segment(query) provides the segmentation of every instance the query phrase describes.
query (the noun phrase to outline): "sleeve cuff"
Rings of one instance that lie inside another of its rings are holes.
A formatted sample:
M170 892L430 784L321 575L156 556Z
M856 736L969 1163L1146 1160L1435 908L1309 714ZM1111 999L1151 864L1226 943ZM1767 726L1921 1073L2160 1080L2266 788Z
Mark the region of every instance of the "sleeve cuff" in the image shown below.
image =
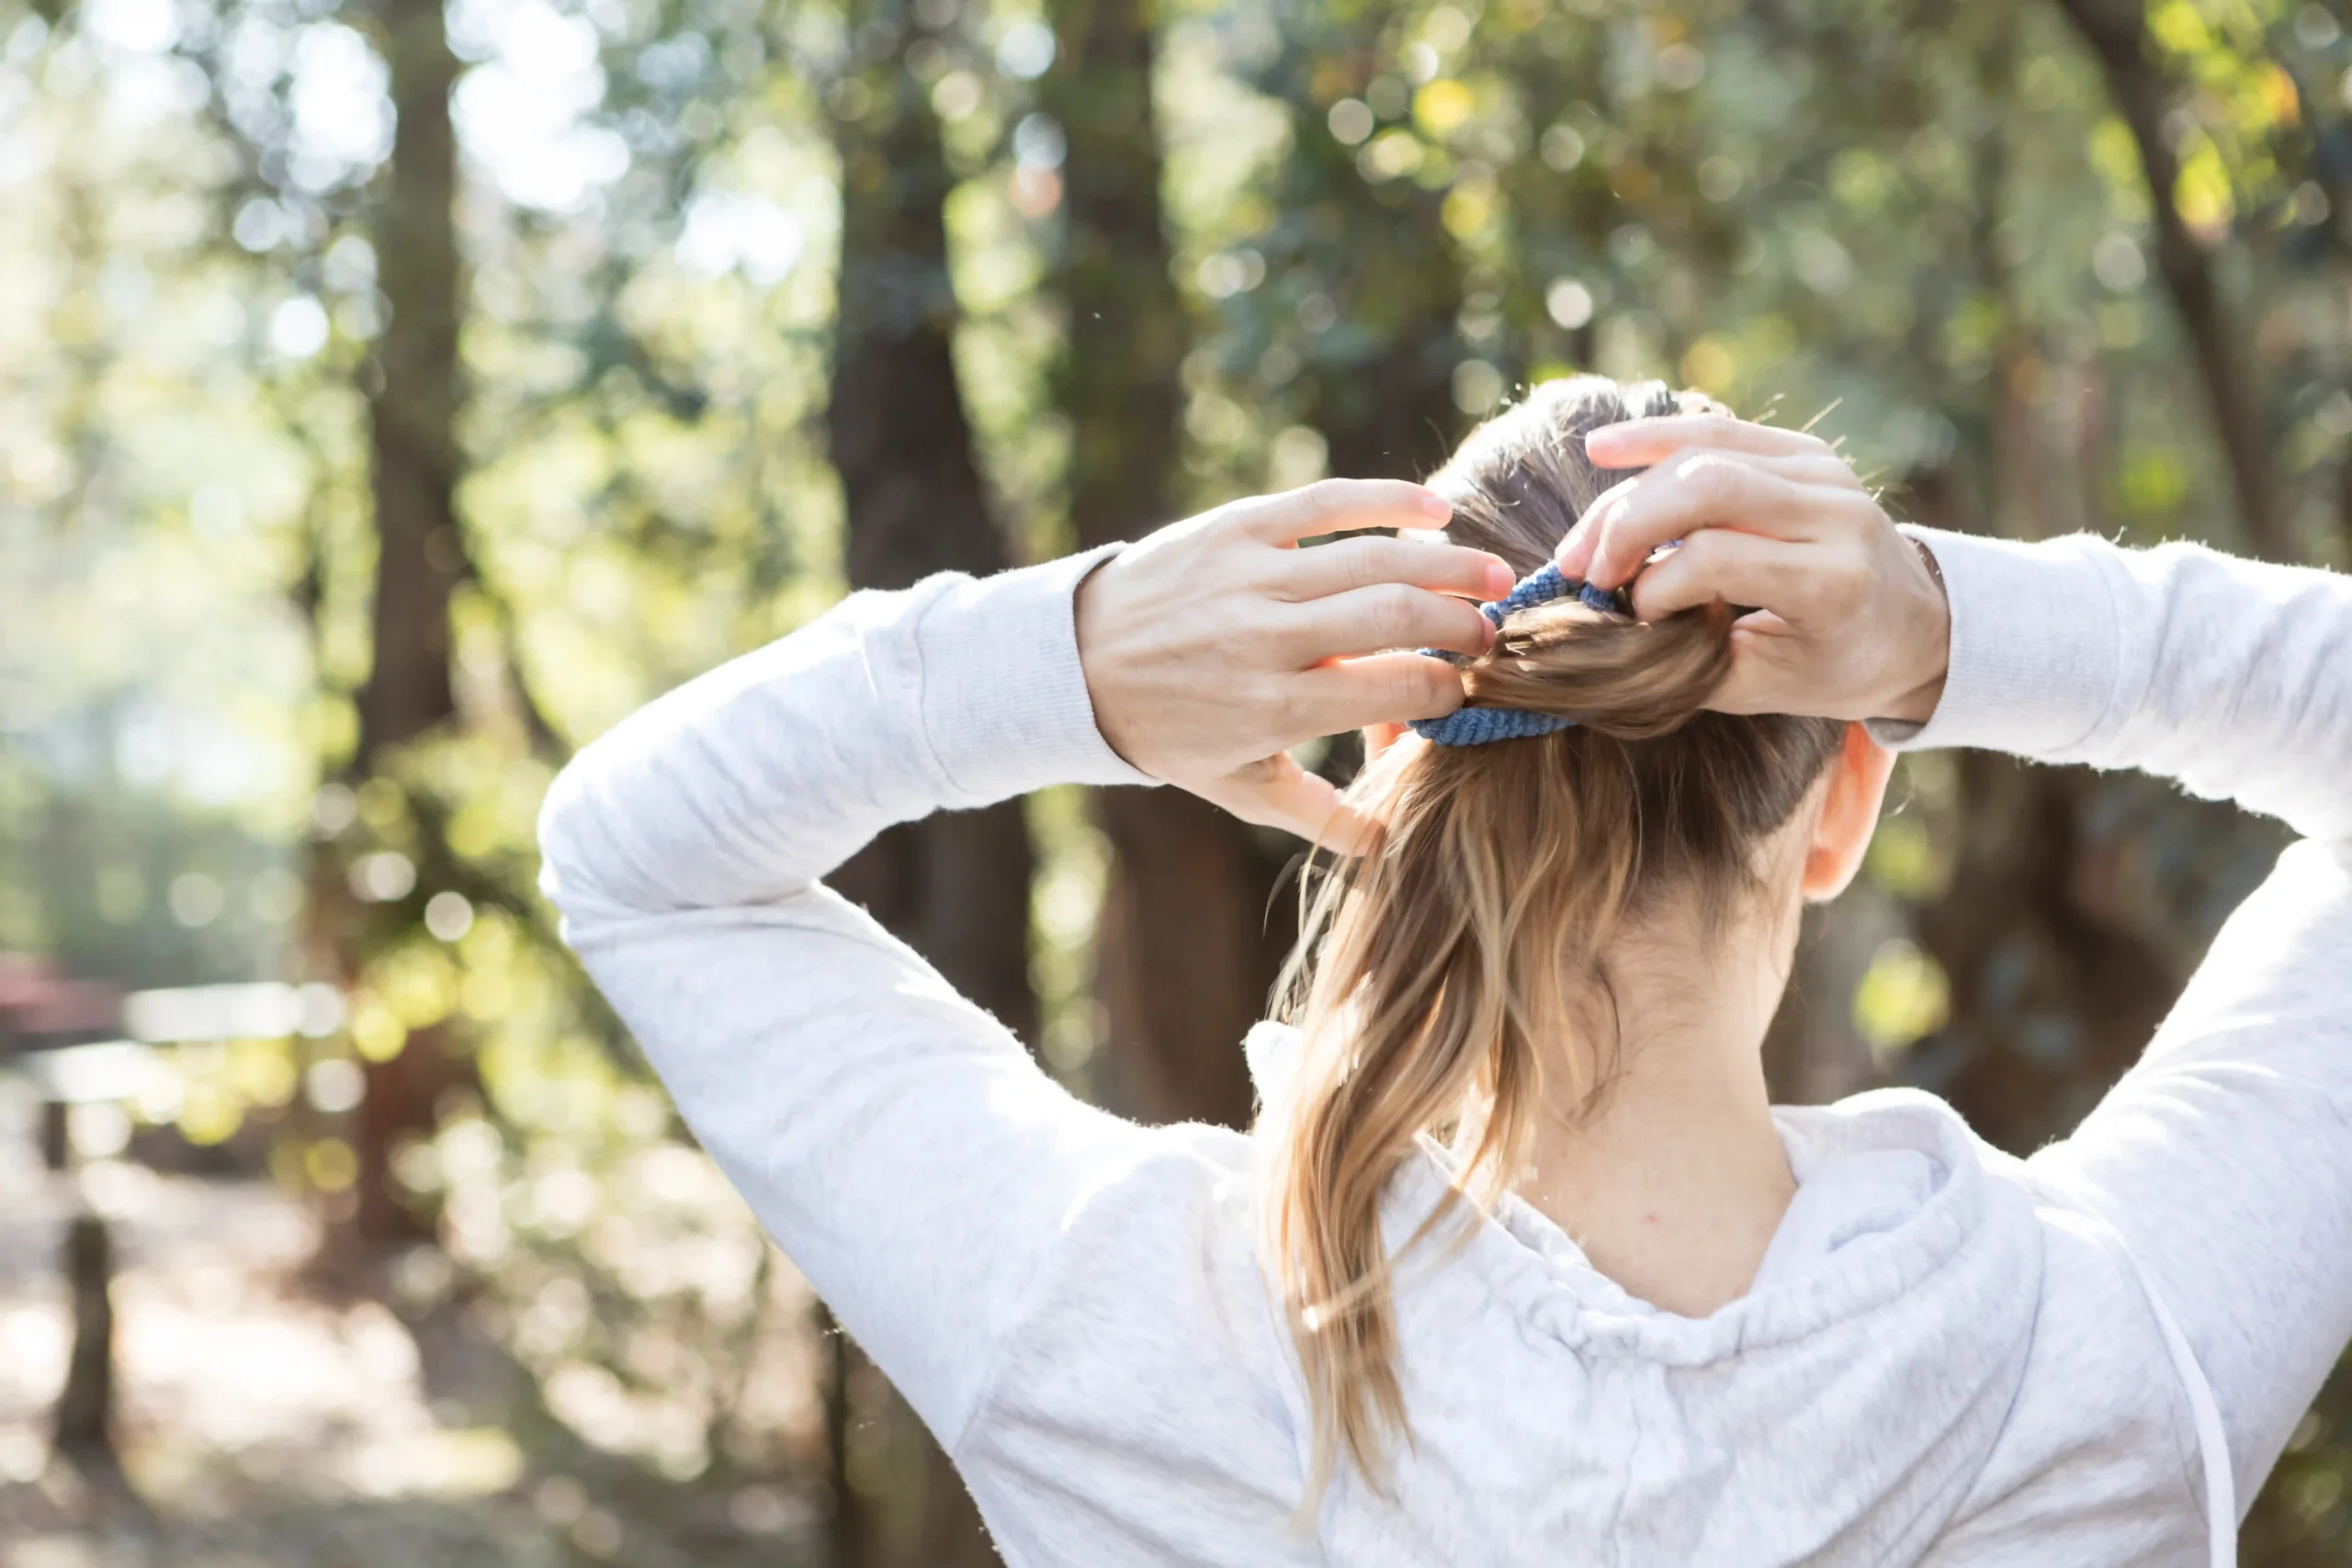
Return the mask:
M1949 671L1938 708L1924 726L1874 720L1869 728L1882 743L1898 750L1973 747L2039 758L2058 758L2078 746L2098 728L2110 706L2120 672L2122 649L2112 594L2087 536L2027 544L1905 525L1903 531L1933 552L1945 582L1951 618Z
M1114 545L1043 564L956 583L926 609L916 634L922 673L922 713L924 736L950 785L974 806L1057 784L1152 784L1158 782L1123 761L1103 739L1095 720L1077 643L1074 596L1084 578L1121 547Z

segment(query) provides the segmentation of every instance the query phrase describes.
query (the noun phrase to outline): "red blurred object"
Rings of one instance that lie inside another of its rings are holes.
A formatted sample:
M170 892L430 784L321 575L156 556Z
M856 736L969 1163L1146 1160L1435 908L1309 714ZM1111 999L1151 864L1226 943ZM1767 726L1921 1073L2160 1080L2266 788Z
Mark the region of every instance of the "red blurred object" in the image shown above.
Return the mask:
M117 1033L121 1029L121 988L107 982L70 977L62 974L53 960L29 954L0 953L0 1052L65 1044Z

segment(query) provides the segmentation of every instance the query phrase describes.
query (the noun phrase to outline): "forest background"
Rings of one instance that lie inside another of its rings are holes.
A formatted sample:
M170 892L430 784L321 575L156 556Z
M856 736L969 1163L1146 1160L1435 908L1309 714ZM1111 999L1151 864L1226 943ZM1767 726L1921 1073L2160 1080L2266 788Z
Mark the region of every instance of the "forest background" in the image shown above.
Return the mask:
M136 1009L137 1072L72 1106L54 1172L28 1154L0 1173L0 1562L989 1562L953 1473L714 1174L562 950L535 886L534 811L565 755L658 691L804 622L848 590L1046 558L1323 473L1419 476L1515 387L1573 369L1668 379L1837 437L1902 517L2022 538L2081 530L2343 566L2352 540L2352 6L2254 0L0 0L0 953L133 993L257 980L303 987L275 1026ZM1933 754L1906 760L1860 888L1812 919L1770 1066L1784 1100L1918 1082L2018 1151L2064 1132L2137 1053L2227 910L2267 870L2276 831L2141 780ZM842 880L1084 1093L1147 1119L1247 1117L1239 1050L1286 940L1295 844L1170 791L1055 792L888 834ZM2254 1511L2249 1564L2336 1563L2352 1549L2352 1385L2324 1396ZM75 1316L59 1254L77 1213L110 1225L118 1264L113 1401L52 1459ZM0 1101L7 1138L33 1148L36 1071Z

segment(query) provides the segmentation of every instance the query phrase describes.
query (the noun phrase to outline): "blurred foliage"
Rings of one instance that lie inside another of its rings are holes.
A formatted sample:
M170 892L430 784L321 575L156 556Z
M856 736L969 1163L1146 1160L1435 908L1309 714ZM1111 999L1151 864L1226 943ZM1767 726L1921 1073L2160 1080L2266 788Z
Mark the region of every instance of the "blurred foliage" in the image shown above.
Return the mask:
M463 579L449 609L457 720L352 779L375 562L367 420L388 312L371 234L393 135L379 11L322 0L0 0L0 942L137 987L263 976L336 981L348 1022L322 1037L185 1044L120 1133L243 1158L335 1215L361 1174L352 1121L364 1072L425 1048L463 1065L393 1171L441 1238L393 1269L409 1311L455 1303L526 1372L551 1426L652 1479L709 1486L820 1475L826 1425L804 1291L680 1131L611 1021L560 954L533 882L532 813L560 754L674 681L801 623L843 591L842 494L823 446L840 214L835 134L871 107L853 14L817 0L455 0L447 13L463 169ZM2022 537L2085 528L2141 542L2183 536L2339 565L2352 555L2352 48L2341 6L2276 0L1544 3L1534 0L1169 0L1153 36L1167 246L1188 333L1179 389L1186 499L1203 503L1332 471L1414 471L1519 385L1573 368L1671 379L1838 438L1900 514ZM2276 846L2276 836L2148 784L1913 759L1857 896L1815 923L1799 1006L1812 1082L1926 1081L2028 1145L2069 1125L2113 1072L2099 976L2122 975L2156 1012ZM1120 354L1118 323L1071 322L1057 294L1070 133L1053 118L1054 17L1023 0L918 0L922 39L887 65L942 130L957 369L993 511L1033 558L1069 547L1070 437L1054 390L1069 357ZM1032 964L1048 1066L1085 1088L1105 1034L1091 959L1110 853L1074 791L1035 799ZM2337 1562L2352 1531L2352 1406L2333 1392L2305 1424L2248 1529L2249 1563ZM329 975L307 914L333 919L356 964Z

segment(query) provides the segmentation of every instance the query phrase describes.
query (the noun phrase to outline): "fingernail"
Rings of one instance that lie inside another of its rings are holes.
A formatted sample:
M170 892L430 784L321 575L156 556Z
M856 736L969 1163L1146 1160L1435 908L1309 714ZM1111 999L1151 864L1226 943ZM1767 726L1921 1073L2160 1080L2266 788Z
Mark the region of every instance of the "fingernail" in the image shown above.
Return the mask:
M1442 496L1433 491L1423 491L1419 508L1428 515L1441 519L1450 518L1452 510L1451 503Z
M1486 579L1487 597L1491 600L1498 600L1507 596L1515 585L1517 580L1510 568L1499 560L1491 560L1488 565Z

